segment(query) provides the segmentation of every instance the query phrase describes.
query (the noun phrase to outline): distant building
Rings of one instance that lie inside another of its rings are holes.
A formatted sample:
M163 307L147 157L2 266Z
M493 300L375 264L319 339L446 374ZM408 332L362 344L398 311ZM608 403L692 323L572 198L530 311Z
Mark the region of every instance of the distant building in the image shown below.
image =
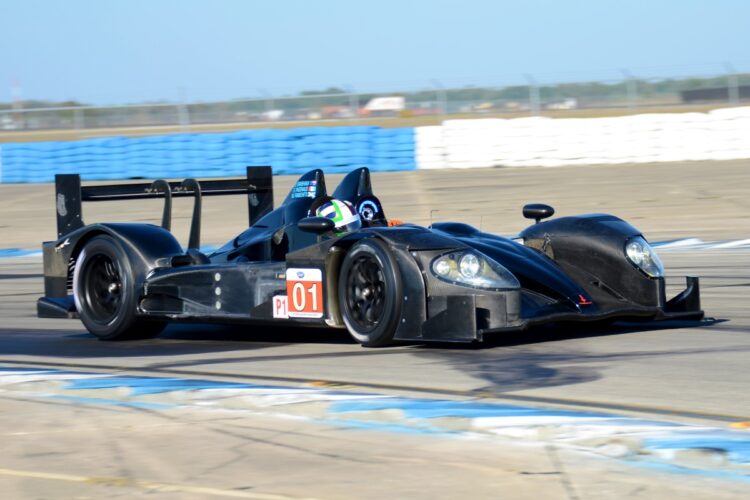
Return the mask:
M680 91L682 103L716 102L721 101L726 102L730 100L729 87L721 87L717 88L710 88ZM738 96L740 100L750 100L750 85L742 85L738 87Z
M405 98L402 96L388 96L384 97L376 97L372 99L359 111L362 116L369 116L373 117L378 116L395 116L406 108Z

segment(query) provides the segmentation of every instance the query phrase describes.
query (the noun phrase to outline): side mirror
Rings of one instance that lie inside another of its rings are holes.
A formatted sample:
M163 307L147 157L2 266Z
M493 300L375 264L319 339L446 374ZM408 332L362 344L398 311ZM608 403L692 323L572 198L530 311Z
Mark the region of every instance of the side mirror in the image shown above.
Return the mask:
M544 204L538 204L528 204L523 207L523 217L530 219L534 219L536 223L539 223L541 220L552 216L555 212L554 208L548 205Z
M307 232L318 234L322 234L331 231L335 228L335 224L332 219L325 217L307 217L300 220L297 225L300 230Z

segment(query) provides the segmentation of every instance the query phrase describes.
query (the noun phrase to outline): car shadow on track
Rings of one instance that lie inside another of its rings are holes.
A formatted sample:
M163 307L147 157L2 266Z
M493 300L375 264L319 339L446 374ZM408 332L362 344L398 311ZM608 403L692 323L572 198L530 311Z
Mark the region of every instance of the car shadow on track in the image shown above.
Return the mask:
M67 331L35 329L0 328L0 355L88 359L99 358L176 357L237 351L255 351L292 344L356 344L346 331L303 328L265 328L254 331L251 327L197 324L172 324L156 339L109 342L99 341L92 335L83 331Z
M334 329L310 327L249 326L235 325L178 324L177 324L172 324L157 339L196 341L231 342L270 344L276 345L283 344L307 343L322 344L357 344L345 329Z
M638 337L642 334L704 326L735 331L719 319L699 322L673 321L647 324L619 323L606 327L563 325L539 327L523 332L513 332L488 336L483 344L401 343L391 347L374 349L360 348L344 330L301 328L261 328L196 324L172 324L158 339L124 342L100 342L87 333L37 330L0 329L0 364L5 356L20 355L27 359L70 365L97 366L96 360L102 359L102 365L119 364L115 359L132 368L160 370L178 369L190 374L190 369L202 370L210 366L251 363L256 361L290 363L324 360L334 364L338 358L359 357L364 366L392 366L393 370L402 370L398 365L410 363L408 386L433 387L429 381L436 371L449 373L453 370L484 382L473 391L499 394L530 389L566 386L599 380L605 368L637 360L652 360L656 363L673 356L699 356L707 353L720 354L731 347L674 348L669 342L650 347ZM598 343L593 339L632 335L632 341ZM404 354L414 358L410 361L379 359ZM306 345L311 348L264 350L288 345ZM315 364L308 376L315 377ZM574 342L591 338L592 342ZM5 358L17 364L21 360Z
M433 342L419 344L423 348L433 349L470 350L480 350L573 339L608 336L687 328L699 328L711 326L729 321L725 319L708 318L698 321L670 320L666 321L645 323L641 322L619 322L607 325L580 323L568 323L544 325L517 332L502 332L485 334L483 342L467 343Z
M399 343L390 347L375 349L360 348L344 329L258 327L197 324L172 324L157 339L120 342L101 342L88 333L36 330L0 329L0 354L88 360L100 358L163 358L154 362L160 367L186 367L199 365L241 363L262 359L268 361L296 361L357 356L366 357L405 353L442 359L462 370L479 371L478 377L495 381L500 372L504 384L513 373L528 382L544 380L548 383L570 383L591 379L590 369L587 374L573 373L569 368L563 376L541 365L549 361L558 362L562 359L553 355L561 349L555 341L628 334L659 329L684 328L687 322L667 322L658 324L618 324L601 329L565 325L539 327L528 331L490 335L480 344L432 343ZM321 348L273 352L269 354L260 353L265 349L282 347L287 345L315 345ZM528 349L548 341L551 347L541 347L542 353L519 355L518 349ZM223 353L235 353L230 356L215 356ZM326 349L326 345L339 347Z
M451 344L421 346L413 351L420 358L441 364L484 381L486 385L476 391L496 394L533 389L563 386L590 382L602 378L602 368L636 359L654 359L656 363L660 358L699 355L709 352L721 352L726 348L648 348L638 338L638 334L701 327L714 326L727 320L710 319L701 321L668 321L656 323L618 323L605 327L590 325L552 325L540 327L517 333L496 334L485 338L485 343L459 346ZM577 342L564 342L570 340L622 336L633 335L633 342L617 343L608 343L606 349L592 348L593 344Z

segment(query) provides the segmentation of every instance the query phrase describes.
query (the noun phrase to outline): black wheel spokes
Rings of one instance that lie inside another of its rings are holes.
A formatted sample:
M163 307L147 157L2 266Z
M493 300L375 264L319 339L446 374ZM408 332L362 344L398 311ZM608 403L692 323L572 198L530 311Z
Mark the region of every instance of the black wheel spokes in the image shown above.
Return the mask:
M385 285L382 271L376 260L370 257L359 257L353 264L347 282L349 293L347 299L349 308L355 321L365 329L371 329L377 326L381 320L384 313L385 293Z
M103 255L96 255L87 266L84 282L86 287L85 298L90 311L96 321L106 323L112 320L118 313L122 300L122 282L118 267L110 257Z

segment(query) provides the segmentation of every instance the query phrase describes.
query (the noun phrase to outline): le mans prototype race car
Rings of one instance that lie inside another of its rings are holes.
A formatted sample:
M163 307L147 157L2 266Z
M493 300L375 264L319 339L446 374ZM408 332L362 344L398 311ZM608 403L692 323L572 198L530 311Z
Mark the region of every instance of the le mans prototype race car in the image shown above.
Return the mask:
M702 319L698 277L686 277L686 289L667 301L663 265L639 230L613 215L593 214L558 218L541 222L555 213L548 205L525 205L523 215L536 221L514 239L488 234L466 224L451 222L435 223L428 227L389 223L372 187L367 167L349 173L331 195L336 199L346 201L361 215L361 228L341 235L332 234L333 221L310 210L328 197L323 171L313 170L300 177L283 203L274 210L271 167L248 167L246 179L197 181L81 186L79 175L56 176L58 240L43 243L45 295L38 300L39 317L79 317L90 332L102 340L154 337L171 321L239 323L264 327L293 324L345 329L364 346L382 346L397 341L476 342L488 333L519 330L549 322L600 322L618 320ZM248 200L249 228L209 255L200 252L201 197L242 193ZM165 198L162 226L141 223L98 223L85 225L82 219L82 201ZM194 196L194 208L188 247L185 251L170 231L172 197Z

